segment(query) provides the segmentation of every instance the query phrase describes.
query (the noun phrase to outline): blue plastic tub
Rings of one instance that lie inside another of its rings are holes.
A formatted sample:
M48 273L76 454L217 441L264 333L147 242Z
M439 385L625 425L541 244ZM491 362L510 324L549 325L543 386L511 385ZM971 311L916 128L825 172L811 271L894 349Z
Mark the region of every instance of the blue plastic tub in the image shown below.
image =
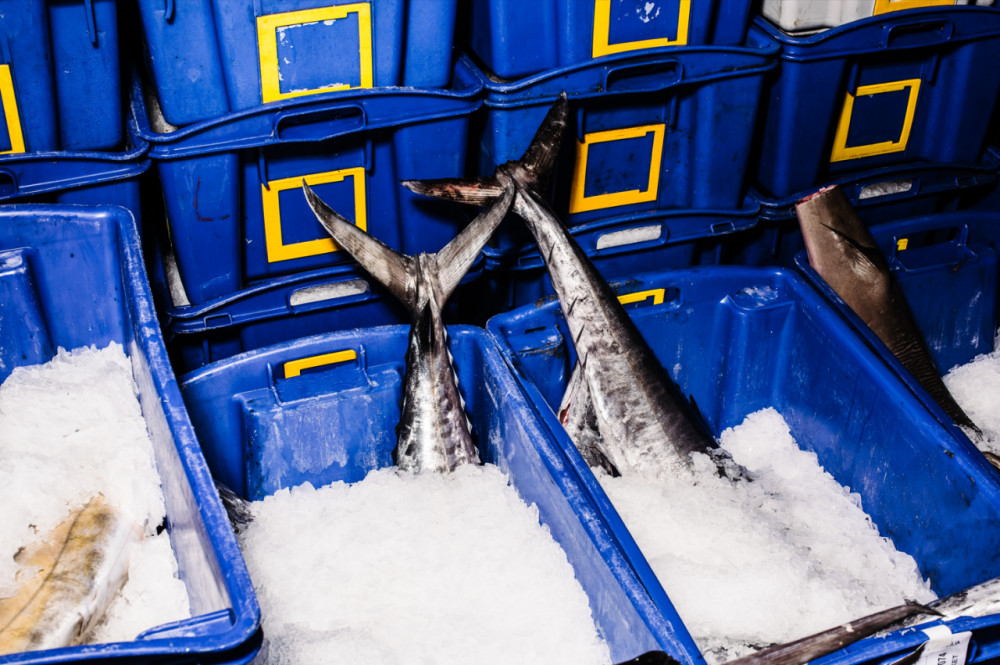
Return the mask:
M642 274L611 284L619 295L643 294L643 300L629 307L632 320L684 394L693 397L713 435L741 423L747 414L772 406L782 415L800 446L817 454L820 464L841 483L860 495L863 506L883 535L913 557L938 594L949 594L998 576L1000 566L1000 482L995 472L967 439L953 436L795 271L725 266L714 267ZM591 496L608 520L615 511L554 416L576 357L557 301L523 307L489 320L488 327L540 417L556 435L556 442L581 476ZM836 664L886 662L911 651L928 636L909 629L867 639L814 662ZM949 622L952 632L974 631L968 662L986 662L1000 653L1000 614L978 619L963 618Z
M372 469L391 466L400 411L401 381L409 327L388 326L313 336L243 354L182 376L182 392L210 466L218 477L249 499L260 499L280 489L308 481L318 487L335 481L356 482ZM651 574L626 530L604 522L588 499L574 471L553 441L547 425L533 413L492 342L480 328L459 326L449 328L450 346L466 406L483 461L498 465L524 500L537 505L540 518L563 548L590 600L595 621L616 662L659 647L687 665L694 665L691 640L656 583L646 586ZM317 422L342 422L334 436ZM299 373L302 366L314 366L313 358L325 360L310 373Z
M760 155L756 170L757 186L767 196L784 197L834 178L883 166L920 163L976 165L984 155L989 118L1000 94L1000 70L993 65L1000 57L1000 10L983 6L919 9L861 20L805 37L791 37L760 17L750 29L751 37L768 40L780 49L780 75L769 86L763 104Z
M479 137L479 174L492 174L498 164L521 158L551 104L565 90L570 100L569 134L576 144L563 147L556 168L551 200L558 215L572 226L595 220L620 219L633 221L642 214L651 217L676 209L739 210L744 199L750 148L765 73L775 67L774 48L693 47L682 49L663 49L642 55L613 56L550 71L512 83L497 83L484 77L486 110ZM502 228L496 237L500 251L511 251L516 243Z
M0 283L3 296L0 311L0 378L5 378L14 367L48 361L59 347L72 349L87 345L105 346L114 341L122 344L131 360L141 406L154 447L156 463L163 482L168 528L182 581L190 598L192 619L151 629L132 642L83 646L0 656L1 663L119 662L124 663L249 663L260 646L260 611L244 563L183 404L154 312L133 218L118 207L13 205L0 208Z
M0 33L3 37L0 53L0 106L4 115L0 120L0 154L65 150L119 150L125 139L123 86L121 81L116 0L64 0L49 2L29 0L6 0L0 8Z
M438 205L403 188L399 180L464 176L469 117L480 105L481 82L469 68L460 64L455 68L453 89L445 90L389 88L331 93L240 112L173 131L155 131L147 114L138 85L133 89L133 111L142 137L151 143L150 156L157 166L172 241L184 287L192 304L203 304L274 276L349 263L353 259L338 249L308 207L301 189L303 178L335 210L389 246L404 253L433 252L445 246L467 220L462 207Z
M966 211L892 221L870 229L872 236L887 258L894 280L899 284L934 362L943 375L956 366L970 362L978 355L992 352L1000 318L997 251L1000 247L1000 212ZM803 250L795 258L796 266L805 276L831 303L834 308L936 416L958 436L965 435L889 350L810 266ZM1000 409L1000 394L996 401Z
M200 0L196 2L172 0L141 0L139 4L148 55L148 61L165 120L179 127L267 103L343 89L395 86L447 88L451 69L456 0Z
M650 2L642 0L474 0L468 9L467 46L493 75L505 79L516 79L551 69L573 65L604 56L654 48L708 44L737 46L743 44L750 19L751 3L746 0L727 0Z

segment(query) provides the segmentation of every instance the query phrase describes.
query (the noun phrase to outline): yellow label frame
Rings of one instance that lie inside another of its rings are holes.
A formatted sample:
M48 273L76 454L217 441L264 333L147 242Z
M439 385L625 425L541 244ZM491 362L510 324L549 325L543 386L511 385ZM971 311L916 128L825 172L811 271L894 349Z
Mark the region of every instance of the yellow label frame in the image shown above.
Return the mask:
M357 359L357 352L351 349L333 352L326 353L286 362L283 367L284 371L284 375L286 379L292 378L300 376L302 371L308 369Z
M924 7L947 5L954 5L956 0L875 0L873 12L873 16L901 10Z
M652 305L662 304L665 296L665 288L655 289L631 293L618 296L619 303L623 305L641 302L652 297Z
M610 44L611 0L595 0L594 9L594 21L592 43L592 57L596 58L601 56L663 46L682 46L687 44L690 18L690 8L691 0L680 0L677 27L677 39L661 38Z
M626 205L653 201L657 199L665 129L665 123L628 128L602 131L585 135L583 141L577 143L577 152L573 180L571 186L569 209L570 214ZM589 146L597 143L645 137L648 133L653 133L653 144L651 152L650 169L646 190L630 190L590 196L585 195L586 174Z
M307 95L353 88L373 88L372 24L370 3L362 2L266 15L257 18L257 32L262 100L263 103ZM358 14L359 42L360 86L345 84L285 92L280 91L280 69L277 51L277 30L283 27L343 19L352 13Z
M294 243L285 244L282 238L281 215L279 197L281 192L293 189L300 189L303 179L312 187L323 184L343 181L347 177L353 178L353 184L355 207L355 225L363 231L367 231L367 217L365 187L365 171L362 166L271 181L268 185L261 185L261 189L265 243L268 263L301 258L340 251L332 238L322 238Z
M12 154L25 152L25 147L20 119L10 66L9 64L1 64L0 69L0 99L3 103L5 120L11 145L11 149L4 151L0 151L0 154Z
M905 151L909 138L916 109L921 82L919 78L857 87L856 94L846 93L843 108L837 129L830 161L835 162L877 155ZM855 97L900 91L909 89L909 96L899 140L847 147L848 133L851 122Z

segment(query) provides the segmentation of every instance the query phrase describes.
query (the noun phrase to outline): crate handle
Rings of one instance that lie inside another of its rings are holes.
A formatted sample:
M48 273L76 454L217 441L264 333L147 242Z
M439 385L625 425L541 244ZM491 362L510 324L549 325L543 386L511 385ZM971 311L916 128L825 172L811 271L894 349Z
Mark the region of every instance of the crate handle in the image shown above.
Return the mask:
M967 224L958 225L930 223L907 229L906 233L895 234L893 238L893 245L891 250L890 263L901 254L912 248L910 238L916 234L930 232L942 232L951 231L950 237L944 240L919 245L919 247L927 247L941 245L952 244L968 250L968 242L969 228ZM944 262L939 265L947 265L951 262Z
M606 92L652 92L662 90L677 84L683 80L683 65L678 60L666 58L657 60L622 65L608 68L604 73L603 87Z
M0 169L0 199L15 195L18 191L18 185L16 176L12 172L5 169Z
M954 26L951 20L944 19L938 20L918 21L906 23L890 24L884 28L882 47L887 49L915 47L921 47L944 43L950 40L954 32Z
M303 111L286 111L276 114L274 122L274 136L283 141L315 140L320 141L364 129L367 123L365 111L361 105L346 105Z

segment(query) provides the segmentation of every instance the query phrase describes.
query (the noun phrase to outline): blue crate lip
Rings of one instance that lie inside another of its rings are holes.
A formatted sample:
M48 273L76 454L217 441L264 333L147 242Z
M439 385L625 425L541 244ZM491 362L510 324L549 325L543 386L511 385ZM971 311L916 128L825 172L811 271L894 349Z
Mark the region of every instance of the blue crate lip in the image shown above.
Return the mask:
M272 102L182 127L170 132L158 132L153 129L143 93L143 85L136 69L132 70L131 109L140 137L151 144L150 156L158 161L277 144L320 141L358 132L447 118L474 112L481 104L482 82L468 63L459 60L455 65L451 89L393 87L371 88L317 94L289 101ZM338 111L349 112L349 117L328 122L324 128L322 116L316 118L315 125L296 128L296 122L310 122L310 114L323 114ZM415 100L428 100L431 104L413 105ZM427 110L415 113L412 109L426 106Z
M93 225L113 224L118 243L118 253L124 290L123 320L133 339L124 341L127 354L148 372L150 383L140 389L154 391L163 409L165 421L153 425L167 428L175 443L180 467L195 496L209 498L188 507L202 519L204 531L193 537L206 538L225 569L213 571L218 577L213 583L223 586L232 604L230 608L151 629L131 642L81 646L0 656L0 662L25 665L48 665L54 662L86 662L110 660L133 662L185 663L194 657L207 664L246 663L252 659L260 645L260 610L253 587L225 512L217 498L212 479L186 411L179 387L170 364L147 280L134 219L127 210L114 206L93 206L14 204L0 209L0 222L25 225L40 217L74 223L84 220ZM173 526L200 531L198 523ZM100 331L81 331L84 336L95 333Z

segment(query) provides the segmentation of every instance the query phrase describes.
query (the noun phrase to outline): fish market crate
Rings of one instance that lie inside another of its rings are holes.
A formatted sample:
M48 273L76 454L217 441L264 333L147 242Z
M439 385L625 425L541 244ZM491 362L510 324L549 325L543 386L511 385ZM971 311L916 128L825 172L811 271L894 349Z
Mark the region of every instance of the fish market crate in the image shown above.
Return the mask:
M435 205L404 189L399 180L464 176L469 118L480 105L481 81L467 65L457 64L451 89L385 88L329 93L242 111L173 131L155 131L158 115L148 116L138 80L133 88L133 111L159 175L171 240L186 293L192 304L204 304L275 276L350 263L351 258L334 244L308 207L301 187L304 179L333 209L390 247L407 254L437 251L450 240L467 220L461 207Z
M944 375L953 368L970 362L978 356L993 352L1000 319L997 282L998 276L997 251L1000 246L1000 214L994 211L961 211L943 214L896 220L868 229L887 260L893 280L898 284L937 369ZM858 334L944 424L961 432L931 396L863 322L812 268L803 249L795 258L796 266Z
M172 125L182 126L223 116L260 105L338 90L394 86L426 88L448 88L451 72L456 0L263 0L215 0L195 3L142 0L139 7L150 69L165 120Z
M605 279L622 278L640 272L719 263L728 239L750 231L758 222L759 206L752 205L738 211L674 211L652 218L640 217L634 220L610 222L601 220L574 227L571 234ZM491 308L486 317L548 297L555 292L536 246L532 244L511 259L490 246L485 249L485 282L491 296L485 299Z
M706 2L650 2L631 0L474 0L468 8L467 46L491 73L502 79L517 79L544 71L581 63L608 55L634 52L654 48L709 44L738 46L744 43L750 18L750 3L746 0L710 0Z
M386 326L318 335L260 349L219 362L182 376L181 389L209 464L216 476L252 501L307 481L317 487L337 481L359 482L373 469L391 466L400 412L401 380L409 326ZM598 517L560 451L553 446L547 426L534 415L486 333L471 326L449 326L450 349L481 460L499 466L523 500L537 505L539 518L563 549L588 597L599 632L608 641L615 663L652 649L664 649L686 664L690 638L679 625L657 586L645 587L646 562L635 558L635 546L626 530L615 530ZM340 422L336 436L318 422Z
M975 165L985 156L987 127L1000 90L1000 73L992 64L1000 54L1000 10L986 7L956 7L947 9L931 8L862 20L804 37L789 36L759 17L750 28L751 34L780 46L780 74L770 84L763 103L760 152L756 168L756 186L763 194L780 198L852 173L856 174L891 165L934 164Z
M0 53L0 104L4 116L0 120L0 154L58 151L120 150L125 140L124 88L121 80L116 0L74 0L66 2L35 2L31 0L10 0L0 12L0 30L5 38Z
M843 24L874 16L921 7L944 7L950 5L969 5L992 6L995 0L845 0L838 2L811 2L807 0L764 0L761 6L760 13L779 28L788 33L800 33L817 31L839 26Z
M1000 573L1000 485L994 471L967 439L952 436L860 339L819 294L791 269L715 266L640 274L610 283L619 298L628 297L630 318L685 397L691 396L712 436L741 423L747 415L772 406L782 415L799 447L817 454L819 464L839 483L857 494L880 533L892 540L898 550L909 553L939 595L950 594L994 578ZM558 301L533 304L492 318L486 327L513 368L538 417L549 425L565 455L579 471L591 497L606 516L617 512L560 427L555 414L576 358ZM876 663L913 651L928 636L910 628L861 641L816 662ZM962 618L945 622L952 632L973 631L968 663L996 657L998 614L974 619Z
M743 202L751 141L765 74L775 67L774 48L754 47L694 47L683 49L664 49L643 55L617 55L549 71L508 84L484 78L485 96L479 139L479 174L492 174L496 166L521 157L553 101L564 91L570 98L569 135L575 137L575 149L564 148L555 168L551 201L557 214L571 226L606 219L633 221L642 215L652 218L676 209L739 210ZM495 237L495 247L505 252L515 251L518 239L502 228Z
M256 597L237 544L187 416L155 316L133 217L124 209L110 206L8 205L0 211L0 284L3 296L0 307L0 365L3 379L16 367L48 362L60 347L69 350L90 345L104 347L113 341L122 345L131 362L131 374L137 386L139 403L152 444L166 505L167 528L178 567L178 575L189 595L191 619L154 627L130 641L12 654L0 657L3 663L99 662L103 661L182 663L247 663L260 647L260 615Z

